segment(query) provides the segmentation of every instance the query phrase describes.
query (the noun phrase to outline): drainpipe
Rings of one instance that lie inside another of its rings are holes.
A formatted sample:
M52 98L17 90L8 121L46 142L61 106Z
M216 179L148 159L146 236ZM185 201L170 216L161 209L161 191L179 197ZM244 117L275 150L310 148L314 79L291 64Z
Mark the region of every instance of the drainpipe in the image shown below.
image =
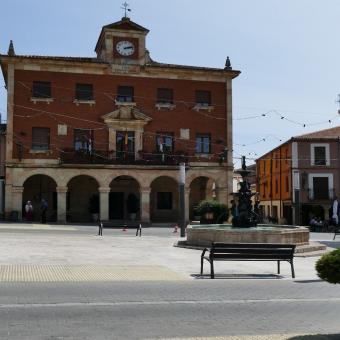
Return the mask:
M273 168L272 164L273 160L272 158L272 154L271 153L270 164L270 198L271 214L272 218L273 216L273 182L272 184L273 180L273 171L272 167Z
M280 146L279 159L279 197L280 205L279 203L280 209L280 215L279 215L282 220L283 216L282 211L283 206L282 199L282 149Z

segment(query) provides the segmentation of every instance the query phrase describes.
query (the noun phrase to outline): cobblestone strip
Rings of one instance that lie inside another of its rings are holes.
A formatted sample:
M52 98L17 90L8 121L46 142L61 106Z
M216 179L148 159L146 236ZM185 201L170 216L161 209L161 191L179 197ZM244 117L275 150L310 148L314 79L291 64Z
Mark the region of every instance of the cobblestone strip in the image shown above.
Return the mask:
M336 340L336 338L331 335L323 335L301 334L271 334L267 335L249 335L231 336L209 337L201 337L179 338L156 338L159 340L305 340L309 339L314 340ZM157 340L148 338L150 339L143 339L146 340Z
M0 265L0 282L93 282L116 281L181 281L190 279L184 275L179 274L161 266L110 266L88 265Z

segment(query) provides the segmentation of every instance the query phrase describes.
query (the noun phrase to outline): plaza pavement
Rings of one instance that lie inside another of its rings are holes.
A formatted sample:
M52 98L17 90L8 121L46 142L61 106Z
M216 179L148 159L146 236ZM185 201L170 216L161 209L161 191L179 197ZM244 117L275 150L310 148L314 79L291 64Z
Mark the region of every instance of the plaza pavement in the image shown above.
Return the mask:
M143 228L142 237L135 237L135 229L104 229L103 236L97 236L97 226L51 225L13 223L0 225L1 246L0 251L0 282L65 282L102 281L180 281L209 279L209 265L205 263L205 274L202 278L199 274L201 250L197 250L174 247L175 243L180 239L179 234L168 228ZM248 279L292 280L289 263L281 263L281 275L276 275L276 262L253 262L219 262L215 264L216 279ZM298 256L294 261L296 276L295 280L318 280L314 267L319 256ZM329 247L337 247L340 243L340 236L336 241L332 241L332 234L312 234L311 238L315 240L323 240Z

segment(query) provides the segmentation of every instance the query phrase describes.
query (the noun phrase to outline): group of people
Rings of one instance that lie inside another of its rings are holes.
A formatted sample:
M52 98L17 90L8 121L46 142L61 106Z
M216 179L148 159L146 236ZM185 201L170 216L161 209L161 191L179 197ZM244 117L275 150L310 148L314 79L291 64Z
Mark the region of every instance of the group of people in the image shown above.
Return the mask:
M34 208L31 201L27 201L27 202L24 208L25 219L30 222L33 221L34 217ZM40 219L41 223L46 223L46 217L48 206L48 204L46 200L44 199L41 200L40 209Z

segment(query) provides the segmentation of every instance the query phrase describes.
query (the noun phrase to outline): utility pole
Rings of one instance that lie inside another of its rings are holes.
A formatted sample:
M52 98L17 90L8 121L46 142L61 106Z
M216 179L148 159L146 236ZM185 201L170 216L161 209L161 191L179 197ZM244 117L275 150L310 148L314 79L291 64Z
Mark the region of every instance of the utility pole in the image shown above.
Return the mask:
M179 168L180 172L179 181L179 204L180 212L179 216L180 234L181 237L185 237L185 227L186 222L185 217L185 208L186 210L185 203L185 163L180 163L180 167Z

